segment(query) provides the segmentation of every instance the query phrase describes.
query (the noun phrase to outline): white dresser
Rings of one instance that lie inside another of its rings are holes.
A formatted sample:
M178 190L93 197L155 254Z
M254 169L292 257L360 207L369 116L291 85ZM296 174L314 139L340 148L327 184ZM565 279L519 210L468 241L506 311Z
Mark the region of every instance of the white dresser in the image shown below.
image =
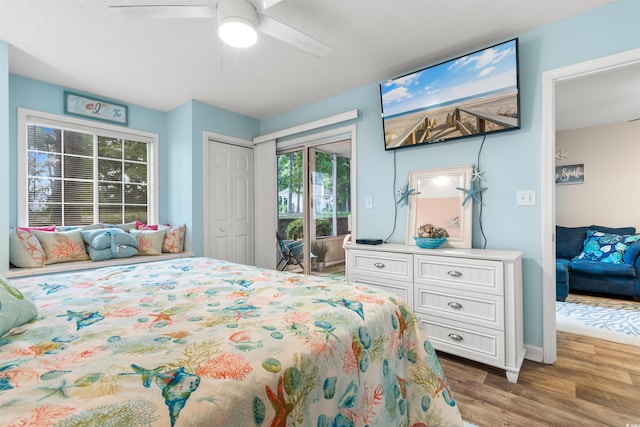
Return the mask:
M345 246L347 253L347 281L373 286L392 292L405 300L413 309L434 347L439 350L506 370L507 380L516 383L524 359L522 293L522 252L473 249L422 249L412 246L398 244L366 245L349 244Z

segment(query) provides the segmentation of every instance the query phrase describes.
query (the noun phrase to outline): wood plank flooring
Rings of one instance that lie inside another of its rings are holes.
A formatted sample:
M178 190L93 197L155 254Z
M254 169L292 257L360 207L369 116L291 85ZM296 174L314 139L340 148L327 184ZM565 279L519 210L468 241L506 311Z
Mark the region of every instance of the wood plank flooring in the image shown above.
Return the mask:
M503 426L556 426L560 427L589 426L640 427L640 347L630 346L562 332L557 333L557 361L554 366L525 360L517 384L508 383L503 371L443 353L438 353L442 366L450 384L464 420L482 427Z

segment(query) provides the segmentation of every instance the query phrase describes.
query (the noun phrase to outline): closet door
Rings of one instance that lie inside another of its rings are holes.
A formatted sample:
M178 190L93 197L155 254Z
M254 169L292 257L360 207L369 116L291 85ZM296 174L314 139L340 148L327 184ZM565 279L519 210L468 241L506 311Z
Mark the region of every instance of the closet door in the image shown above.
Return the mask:
M236 145L214 141L210 141L210 149L208 153L207 165L211 168L206 175L208 180L207 185L208 193L206 198L208 218L206 218L208 234L206 247L208 256L237 263L253 265L254 261L254 238L253 169L253 149Z

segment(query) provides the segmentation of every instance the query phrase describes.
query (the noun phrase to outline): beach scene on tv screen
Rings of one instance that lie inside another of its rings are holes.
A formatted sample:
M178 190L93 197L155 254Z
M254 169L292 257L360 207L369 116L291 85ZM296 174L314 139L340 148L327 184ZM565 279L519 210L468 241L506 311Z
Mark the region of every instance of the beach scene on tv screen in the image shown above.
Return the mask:
M451 139L509 129L519 128L516 39L506 42L381 84L382 107L386 149L422 144L441 142Z

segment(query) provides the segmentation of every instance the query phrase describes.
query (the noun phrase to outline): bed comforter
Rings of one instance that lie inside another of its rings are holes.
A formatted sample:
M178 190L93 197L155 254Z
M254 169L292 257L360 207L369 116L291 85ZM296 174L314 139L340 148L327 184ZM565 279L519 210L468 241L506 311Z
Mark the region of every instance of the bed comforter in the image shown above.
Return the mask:
M37 320L0 339L0 425L7 426L259 426L445 426L462 425L458 409L432 346L419 329L417 320L404 302L385 292L330 279L290 274L203 258L190 258L126 266L103 268L87 272L12 280L12 284L33 300L39 311Z

